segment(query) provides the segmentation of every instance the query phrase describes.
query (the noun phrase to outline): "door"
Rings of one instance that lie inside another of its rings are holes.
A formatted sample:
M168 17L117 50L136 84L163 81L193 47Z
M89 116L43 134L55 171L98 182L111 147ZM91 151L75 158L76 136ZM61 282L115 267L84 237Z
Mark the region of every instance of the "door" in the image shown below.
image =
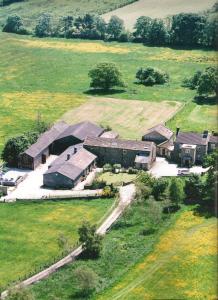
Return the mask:
M42 159L42 164L45 164L46 162L47 157L46 156L45 154L42 154L41 161Z

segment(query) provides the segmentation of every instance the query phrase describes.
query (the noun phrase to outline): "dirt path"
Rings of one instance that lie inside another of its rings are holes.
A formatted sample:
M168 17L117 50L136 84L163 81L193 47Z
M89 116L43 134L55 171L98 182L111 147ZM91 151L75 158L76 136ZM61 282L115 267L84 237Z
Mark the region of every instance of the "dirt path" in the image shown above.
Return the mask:
M148 16L154 18L163 18L169 15L176 14L182 12L196 12L204 10L209 8L213 5L215 1L213 0L201 1L203 0L185 0L181 1L169 0L140 0L131 4L119 9L115 10L103 15L104 19L108 21L112 15L116 15L124 20L125 25L127 29L132 30L135 23L137 19L141 16Z
M120 188L120 200L118 205L107 218L99 228L98 227L97 233L103 235L105 234L107 230L109 230L112 224L117 220L128 205L133 201L135 194L135 186L136 185L132 184ZM82 252L82 246L79 246L78 248L73 251L68 255L59 261L37 274L20 283L20 286L22 286L26 287L39 281L47 277L52 274L65 265L70 263L74 261ZM2 293L0 299L4 299L8 296L8 292L7 290L3 292Z

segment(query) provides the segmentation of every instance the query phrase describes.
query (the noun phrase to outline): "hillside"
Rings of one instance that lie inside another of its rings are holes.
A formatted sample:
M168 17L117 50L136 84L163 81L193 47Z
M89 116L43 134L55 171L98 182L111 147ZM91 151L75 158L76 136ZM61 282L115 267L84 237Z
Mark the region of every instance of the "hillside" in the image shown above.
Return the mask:
M107 22L112 15L116 15L122 19L123 19L126 27L131 30L133 27L136 21L140 16L145 15L154 18L164 18L170 15L177 14L183 12L187 13L191 12L195 13L209 9L213 5L216 0L209 0L205 1L197 0L185 0L181 1L169 0L140 0L131 4L108 13L104 14L104 18Z
M51 0L27 0L23 2L14 3L10 5L2 7L0 7L0 23L2 25L7 17L7 16L15 13L20 15L24 20L26 26L30 26L34 25L37 19L42 13L47 12L52 13L56 17L68 15L72 15L73 16L78 15L82 15L86 13L91 13L102 14L126 5L137 0L103 0L105 1L91 0L87 1L87 0ZM1 6L1 0L0 1L0 6Z

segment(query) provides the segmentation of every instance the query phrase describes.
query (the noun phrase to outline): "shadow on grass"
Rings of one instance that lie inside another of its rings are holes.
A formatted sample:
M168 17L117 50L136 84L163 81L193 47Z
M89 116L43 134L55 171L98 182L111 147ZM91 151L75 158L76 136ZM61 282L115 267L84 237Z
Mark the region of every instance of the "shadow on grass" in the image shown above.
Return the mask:
M204 204L199 204L193 209L194 215L202 217L205 217L207 219L213 217L218 217L217 210L215 207L212 207L203 203Z
M96 89L92 89L85 91L84 94L89 95L95 96L99 96L100 94L100 96L111 95L115 94L124 93L125 91L125 89L112 89L108 90Z
M70 299L74 300L73 299L79 300L82 299L80 300L84 299L83 300L87 299L85 300L91 299L91 297L93 293L92 291L88 292L90 291L85 292L87 291L76 291L75 293L70 296Z
M198 104L199 105L216 105L218 101L217 102L217 97L215 96L211 97L213 96L204 97L206 96L195 96L194 98L194 102Z

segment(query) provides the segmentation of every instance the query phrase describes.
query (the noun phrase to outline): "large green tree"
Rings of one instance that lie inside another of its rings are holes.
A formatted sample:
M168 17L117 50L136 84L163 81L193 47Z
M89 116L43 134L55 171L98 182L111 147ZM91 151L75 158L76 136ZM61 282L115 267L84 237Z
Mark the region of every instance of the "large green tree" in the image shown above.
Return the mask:
M22 18L18 15L16 14L14 14L7 17L6 23L3 28L3 32L15 33L20 34L27 34L27 30L24 27Z
M83 294L85 296L89 296L95 289L98 281L98 277L95 272L91 269L85 266L82 266L75 269L74 273L74 277L76 281L77 285L77 287L79 287L81 294Z
M134 27L134 31L135 30L133 34L136 39L142 40L143 43L148 43L149 41L149 36L151 28L152 20L150 17L143 16L138 18Z
M82 244L85 256L89 257L90 258L98 258L100 255L102 247L102 236L96 233L96 226L94 225L92 225L88 222L84 222L80 228L78 230L79 236L79 240Z
M107 26L107 33L111 39L118 40L121 34L125 29L124 26L124 22L120 18L116 16L112 16Z
M163 84L168 82L169 80L169 75L165 72L159 69L150 67L146 67L148 68L141 68L137 71L136 76L137 79L139 83L149 86L151 86L157 84Z
M151 23L150 29L148 35L148 43L154 46L162 46L168 44L169 38L169 34L163 21L164 20L158 19L154 19Z
M122 75L120 71L117 66L113 63L99 63L99 64L89 71L89 76L91 77L91 81L90 86L91 87L95 89L101 89L107 91L112 88L115 87L125 87L124 83L122 79Z
M172 202L177 204L183 201L184 199L184 193L183 184L181 180L182 179L174 178L171 181L169 188L169 197Z
M47 13L43 13L39 18L36 25L35 30L35 35L38 37L44 37L51 36L52 34L52 29L53 31L52 24L52 18L51 14Z

